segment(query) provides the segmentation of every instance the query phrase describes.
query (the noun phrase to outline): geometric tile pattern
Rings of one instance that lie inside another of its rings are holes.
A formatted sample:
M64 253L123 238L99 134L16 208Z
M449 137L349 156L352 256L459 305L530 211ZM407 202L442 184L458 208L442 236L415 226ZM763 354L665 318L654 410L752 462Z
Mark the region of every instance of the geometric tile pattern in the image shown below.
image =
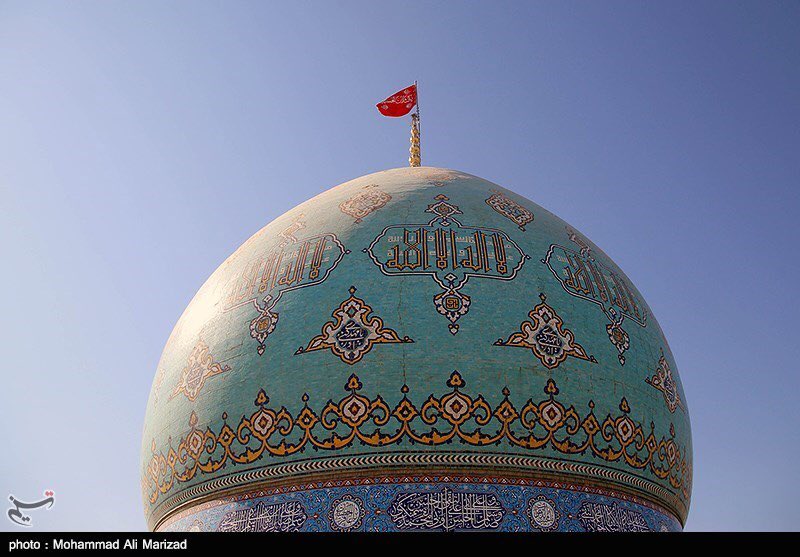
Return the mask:
M653 423L649 427L632 420L628 401L622 397L617 414L597 417L593 401L584 415L558 401L559 389L552 379L547 381L544 390L546 398L516 406L510 400L510 391L504 387L502 400L492 407L481 395L471 395L463 390L466 384L459 371L453 371L446 383L452 390L440 396L431 395L420 405L409 400L407 386L401 390L402 397L392 408L380 394L372 399L361 394L363 384L354 373L348 380L344 390L349 393L337 402L329 401L320 412L309 406L310 396L303 395L303 408L294 416L283 407L272 407L267 393L261 389L255 399L256 410L233 427L226 423L219 431L199 427L198 417L192 413L188 431L166 453L157 451L154 444L144 487L149 501L155 503L176 484L191 481L195 476L222 468L256 462L265 456L287 457L311 447L328 451L346 449L354 443L375 447L395 445L409 441L425 446L447 445L455 440L467 445L484 446L500 444L527 451L549 450L565 455L590 453L602 461L623 463L632 470L648 470L658 477L666 479L675 490L683 489L688 466L684 449L676 444L674 435L657 437ZM345 427L331 432L331 423L338 423ZM370 423L384 426L376 430Z
M194 401L197 397L208 379L219 374L230 371L230 366L215 362L213 356L210 354L208 345L199 339L188 358L188 363L183 369L179 383L171 394L171 399L182 392L190 401Z

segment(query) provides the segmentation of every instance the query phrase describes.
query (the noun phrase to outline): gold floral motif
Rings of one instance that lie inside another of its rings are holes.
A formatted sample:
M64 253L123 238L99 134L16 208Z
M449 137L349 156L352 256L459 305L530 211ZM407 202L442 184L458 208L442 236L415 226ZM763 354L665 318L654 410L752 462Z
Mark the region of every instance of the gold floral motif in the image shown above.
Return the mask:
M630 338L628 334L621 326L621 320L607 325L606 327L606 331L611 342L618 352L618 359L621 365L624 365L626 358L624 354L630 347Z
M206 382L211 377L229 371L231 368L227 365L222 365L214 360L213 356L210 354L208 345L201 340L198 340L189 357L188 362L182 371L180 381L171 395L170 400L182 392L191 402L196 399Z
M351 365L361 360L366 353L370 351L375 344L390 343L410 343L414 341L408 337L400 338L396 331L384 326L383 320L379 317L372 314L372 308L361 299L355 296L356 288L352 285L349 290L351 296L342 302L332 313L333 320L325 323L320 334L311 339L305 348L299 347L295 355L321 350L329 350L347 364Z
M295 415L283 407L273 408L264 389L260 390L255 400L256 411L232 427L227 422L227 412L222 415L224 422L218 431L198 427L198 418L194 412L190 415L189 430L174 449L171 441L167 452L157 450L153 439L151 459L144 473L143 484L150 502L154 503L177 484L190 481L199 474L211 474L227 466L253 463L267 455L285 458L311 447L318 450L339 450L359 443L371 447L386 447L408 441L426 446L439 446L456 440L476 448L506 442L510 446L532 451L549 449L564 455L590 454L606 462L617 462L636 470L647 470L687 497L691 472L685 451L676 444L674 426L670 425L670 436L656 437L654 422L649 428L631 419L628 401L623 397L619 403L620 414L597 418L593 401L588 402L588 412L583 416L572 406L567 407L558 400L559 388L550 378L543 389L547 397L537 402L531 399L518 408L510 400L509 388L502 389L503 399L493 408L481 395L473 396L463 391L466 383L458 371L453 371L446 383L452 390L439 397L431 394L419 408L408 398L409 388L403 385L401 399L393 408L379 395L372 399L360 394L362 383L354 373L344 386L348 394L338 402L329 401L319 414L309 407L309 395L302 395L303 408Z
M678 391L677 385L674 379L669 364L662 353L659 360L658 366L653 376L645 378L645 382L662 392L666 404L670 412L673 414L678 407L684 408Z
M378 185L369 185L364 187L364 191L357 194L343 202L339 206L342 212L351 216L355 219L354 223L361 223L363 218L383 207L392 199L391 195L377 189Z
M581 345L577 343L571 330L564 328L563 319L547 304L545 294L540 294L541 303L528 313L532 321L523 321L520 326L520 331L511 334L507 340L499 339L493 344L497 346L510 346L526 348L531 350L535 357L539 359L546 368L553 369L557 367L569 356L588 361L596 362L593 356L589 356Z

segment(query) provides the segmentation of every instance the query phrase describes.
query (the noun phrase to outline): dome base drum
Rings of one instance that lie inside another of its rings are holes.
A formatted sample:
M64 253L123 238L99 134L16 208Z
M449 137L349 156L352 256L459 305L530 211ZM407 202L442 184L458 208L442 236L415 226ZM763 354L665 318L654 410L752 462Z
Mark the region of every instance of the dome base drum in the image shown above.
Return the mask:
M301 485L259 490L210 501L174 515L160 527L160 531L260 531L264 532L317 531L365 531L378 532L401 531L585 531L598 532L655 531L680 531L681 524L666 511L652 504L598 489L539 480L516 480L497 477L429 474L409 476L385 475L350 479L346 481L324 480Z

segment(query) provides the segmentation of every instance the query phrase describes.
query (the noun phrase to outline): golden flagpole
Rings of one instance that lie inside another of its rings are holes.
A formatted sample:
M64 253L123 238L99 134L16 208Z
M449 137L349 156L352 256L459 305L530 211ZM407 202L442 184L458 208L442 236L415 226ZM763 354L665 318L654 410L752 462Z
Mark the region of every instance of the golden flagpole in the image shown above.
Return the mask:
M416 112L412 114L411 127L411 132L409 152L409 165L412 167L421 167L421 146L420 127L419 94L417 81L414 82L417 99L416 106Z

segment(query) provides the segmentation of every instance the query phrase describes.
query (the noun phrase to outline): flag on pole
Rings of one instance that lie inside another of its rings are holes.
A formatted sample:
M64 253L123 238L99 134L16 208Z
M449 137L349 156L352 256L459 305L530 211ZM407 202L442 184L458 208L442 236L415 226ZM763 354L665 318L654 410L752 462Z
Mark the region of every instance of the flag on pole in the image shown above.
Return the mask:
M394 94L376 105L380 113L385 116L392 117L401 117L407 115L417 103L417 86L414 84Z

